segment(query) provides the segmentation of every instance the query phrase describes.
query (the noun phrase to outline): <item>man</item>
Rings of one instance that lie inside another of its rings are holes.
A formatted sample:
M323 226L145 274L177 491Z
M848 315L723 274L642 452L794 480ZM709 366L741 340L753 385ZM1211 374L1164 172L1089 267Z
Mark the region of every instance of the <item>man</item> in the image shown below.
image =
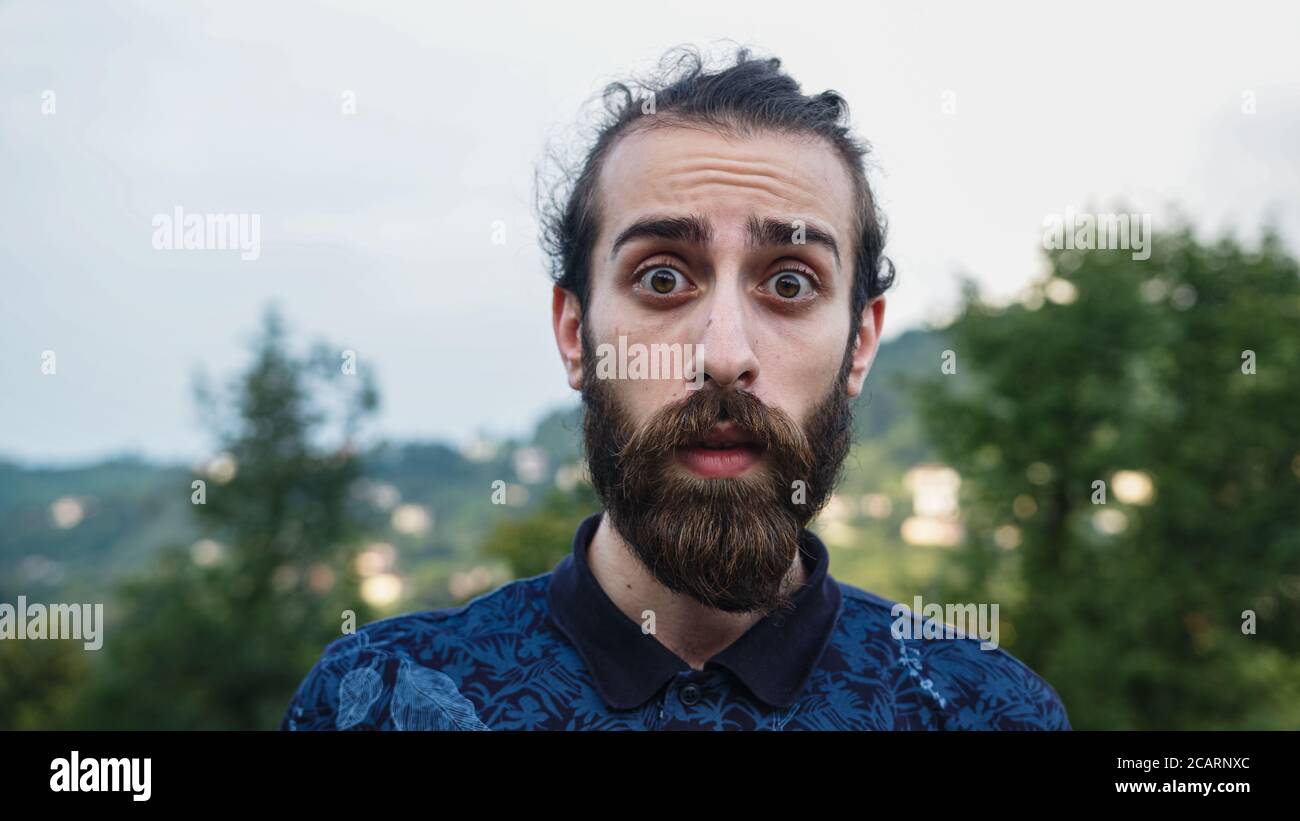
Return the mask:
M580 524L570 554L552 572L505 585L460 607L389 618L331 643L294 697L281 726L293 729L1069 729L1066 712L1054 690L1018 660L973 638L898 631L894 603L831 578L825 545L804 527L828 499L850 444L850 399L859 394L878 345L892 267L883 255L884 231L862 167L866 148L848 133L846 106L834 91L806 97L775 60L752 59L743 49L731 67L710 73L690 51L648 95L616 83L605 92L611 114L569 188L544 211L544 238L554 264L553 328L569 384L583 394L588 465L605 510Z

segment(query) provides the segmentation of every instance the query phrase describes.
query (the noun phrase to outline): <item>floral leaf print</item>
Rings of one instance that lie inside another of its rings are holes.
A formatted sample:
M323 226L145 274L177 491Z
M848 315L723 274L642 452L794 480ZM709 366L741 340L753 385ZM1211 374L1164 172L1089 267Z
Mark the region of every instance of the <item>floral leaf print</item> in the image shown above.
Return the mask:
M519 706L506 712L504 720L499 726L504 729L534 729L545 724L550 715L543 711L538 701L531 696L524 696L519 702Z
M340 730L346 730L362 721L382 692L383 684L380 674L369 666L349 671L340 681L338 689L338 712L336 718L336 727Z
M424 731L431 730L488 730L478 717L471 702L460 693L450 678L439 671L416 665L403 658L399 670L392 700L391 712L395 726L400 730Z
M799 712L801 704L795 703L784 709L777 709L772 713L770 729L774 731L781 731L785 730L786 726L795 716Z

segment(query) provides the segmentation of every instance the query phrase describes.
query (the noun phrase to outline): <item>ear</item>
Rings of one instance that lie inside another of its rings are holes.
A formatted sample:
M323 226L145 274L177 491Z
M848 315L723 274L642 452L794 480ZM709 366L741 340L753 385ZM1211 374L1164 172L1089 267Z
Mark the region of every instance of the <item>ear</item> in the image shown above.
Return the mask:
M576 295L557 285L553 287L553 302L552 309L553 331L568 381L572 389L580 391L582 382L582 358L581 309Z
M854 397L859 395L878 348L885 310L885 299L883 295L870 300L863 310L860 320L847 387L848 396Z

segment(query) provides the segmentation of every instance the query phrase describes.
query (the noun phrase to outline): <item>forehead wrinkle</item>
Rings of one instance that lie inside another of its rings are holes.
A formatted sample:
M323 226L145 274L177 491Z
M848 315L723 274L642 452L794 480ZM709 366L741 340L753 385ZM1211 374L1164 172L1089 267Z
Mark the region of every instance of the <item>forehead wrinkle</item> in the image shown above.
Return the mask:
M739 161L723 159L692 157L669 163L661 172L660 178L669 183L677 182L686 187L715 184L761 190L784 200L794 200L792 192L815 202L818 198L816 184L805 180L776 164L759 161Z
M788 185L760 176L730 174L711 170L701 170L664 178L665 185L676 193L724 193L730 190L740 189L760 192L785 203L810 205L816 201L810 193L796 188L793 192Z
M839 189L838 193L853 197L852 187L846 192L833 169L843 172L847 170L828 142L812 136L774 133L739 139L701 129L695 130L703 135L719 137L726 146L726 150L705 146L693 146L687 151L663 137L678 129L674 127L634 132L627 135L612 148L609 160L602 169L601 177L607 177L614 166L622 166L621 177L661 179L670 174L703 170L731 173L740 176L766 176L818 200L824 200L821 191ZM632 163L613 162L616 157Z

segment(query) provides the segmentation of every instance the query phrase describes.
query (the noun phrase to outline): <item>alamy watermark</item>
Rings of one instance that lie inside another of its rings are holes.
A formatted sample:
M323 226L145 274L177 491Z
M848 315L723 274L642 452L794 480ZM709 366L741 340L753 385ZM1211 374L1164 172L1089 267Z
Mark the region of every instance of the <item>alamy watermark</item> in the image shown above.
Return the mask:
M59 757L51 761L50 789L54 792L124 792L132 794L132 800L137 802L148 801L151 796L151 758L81 758L78 750L72 750L68 758Z
M914 597L912 609L901 603L894 604L890 613L895 619L891 626L891 634L897 639L979 638L981 649L992 650L998 648L999 624L999 604L952 604L923 603L920 595Z
M158 250L239 250L241 260L250 261L260 258L260 214L238 213L216 214L186 213L178 204L171 213L158 213L153 218L152 246Z
M596 379L667 380L683 380L691 383L687 390L697 389L702 386L705 374L704 367L705 350L703 344L683 343L628 343L626 335L619 335L617 347L611 343L602 343L596 347Z
M1049 250L1132 250L1132 260L1148 260L1151 254L1151 213L1077 213L1071 208L1067 208L1064 214L1048 214L1044 220L1043 247Z
M25 596L19 595L16 606L8 603L0 603L0 640L45 639L81 639L86 650L100 650L103 642L103 604L28 604Z

